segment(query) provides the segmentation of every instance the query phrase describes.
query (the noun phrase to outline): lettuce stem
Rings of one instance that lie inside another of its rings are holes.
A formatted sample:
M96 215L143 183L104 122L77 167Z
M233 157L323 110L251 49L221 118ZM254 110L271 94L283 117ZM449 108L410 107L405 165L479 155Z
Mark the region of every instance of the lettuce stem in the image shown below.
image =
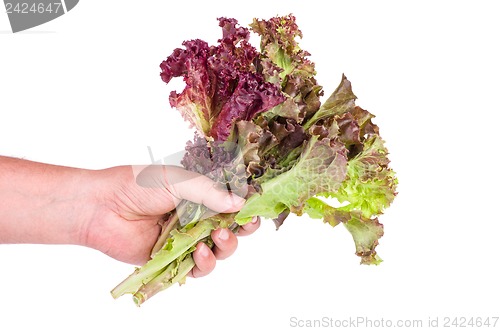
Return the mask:
M190 229L182 233L176 229L172 231L172 237L168 239L167 244L159 251L143 266L137 269L132 274L119 284L110 292L115 299L126 293L136 293L142 286L150 281L164 271L170 263L174 261L196 244L201 240L209 236L212 230L215 229L215 222L209 219L199 221Z

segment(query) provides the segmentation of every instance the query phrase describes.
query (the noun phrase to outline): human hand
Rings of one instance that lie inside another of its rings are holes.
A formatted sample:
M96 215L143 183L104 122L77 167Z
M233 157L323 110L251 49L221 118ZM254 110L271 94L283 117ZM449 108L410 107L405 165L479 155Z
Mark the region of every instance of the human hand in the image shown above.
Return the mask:
M187 200L202 204L217 212L237 212L243 205L245 200L235 195L217 189L214 182L207 177L178 167L156 165L145 167L121 166L97 171L98 194L94 198L98 204L93 216L83 225L81 229L83 245L94 248L120 261L141 265L148 261L151 250L158 237L165 214L174 209L180 201ZM200 242L196 247L193 257L196 264L189 275L193 277L205 276L213 270L217 260L222 260L233 254L237 247L238 239L231 230L220 228L212 232L212 238L215 245L213 249ZM260 220L256 217L253 221L239 228L238 235L247 235L252 233L260 226Z

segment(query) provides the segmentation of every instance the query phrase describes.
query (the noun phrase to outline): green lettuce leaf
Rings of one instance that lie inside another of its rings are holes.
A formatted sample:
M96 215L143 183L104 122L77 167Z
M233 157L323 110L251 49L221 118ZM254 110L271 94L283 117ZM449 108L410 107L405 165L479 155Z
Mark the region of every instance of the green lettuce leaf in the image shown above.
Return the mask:
M348 212L339 211L339 216L342 218L348 220L343 222L344 225L351 234L354 240L356 248L356 253L361 259L361 264L373 264L377 265L381 263L382 259L376 253L375 249L378 244L378 240L383 236L383 225L379 223L377 218L371 219L365 218L361 213L356 211Z
M318 136L312 136L303 150L297 163L289 170L261 184L261 192L253 195L247 200L244 206L236 216L235 220L240 224L244 224L251 220L253 216L258 215L263 217L275 219L284 211L289 209L294 213L300 215L306 200L321 192L335 192L341 185L346 176L347 150L340 142L326 138L319 140Z
M361 257L361 264L374 264L378 265L382 261L375 251L378 241L383 235L383 225L379 223L377 218L368 218L363 216L361 212L356 210L350 211L346 211L335 208L317 198L314 197L307 200L304 212L314 219L320 219L334 227L342 223L352 236L356 247L356 255Z
M306 201L304 208L304 213L308 214L311 218L316 219L323 219L324 222L329 224L333 227L337 226L341 221L341 219L336 218L336 214L337 210L333 207L321 200L315 197L312 197Z
M340 208L345 211L354 211L359 210L363 216L368 218L374 215L382 214L385 208L389 206L395 198L397 181L395 173L389 166L388 152L383 144L383 140L377 135L371 135L364 143L363 150L353 158L348 161L347 170L347 177L337 192L328 192L327 196L336 198L340 202L349 202L346 206Z

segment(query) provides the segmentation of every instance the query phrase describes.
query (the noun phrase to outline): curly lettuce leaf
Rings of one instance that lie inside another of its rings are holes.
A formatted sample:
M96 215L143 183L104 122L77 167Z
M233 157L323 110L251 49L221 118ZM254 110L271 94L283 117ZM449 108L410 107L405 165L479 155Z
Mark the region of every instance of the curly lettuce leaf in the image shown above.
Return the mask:
M199 134L211 140L225 140L231 135L234 124L237 120L251 120L258 114L269 110L283 102L285 98L277 85L266 81L255 65L259 52L248 42L249 30L238 25L235 19L219 18L219 24L222 28L223 34L217 46L210 46L205 42L199 39L183 42L184 49L178 48L160 65L162 80L168 84L173 77L183 77L186 86L180 94L172 90L170 97L171 106L178 109L186 120L197 130Z
M336 209L323 201L315 197L312 197L306 201L304 208L304 212L312 218L315 219L322 219L326 223L330 224L333 228L334 227L341 223L341 219L336 218Z
M317 198L314 197L307 200L304 212L314 219L320 219L334 227L342 223L352 236L355 244L356 251L356 255L361 257L361 264L378 264L382 261L375 251L378 241L383 235L383 225L379 223L377 218L368 218L363 216L361 212L356 210L346 211L335 208Z
M288 102L272 110L266 117L276 115L293 119L299 123L313 115L320 107L320 96L323 95L322 87L318 85L315 79L316 72L314 63L308 59L309 53L301 49L296 39L303 36L296 23L296 19L292 14L282 17L275 17L268 20L262 20L254 19L250 26L252 30L261 36L261 51L260 64L263 69L263 74L267 81L279 83Z
M357 155L348 161L347 170L347 177L338 191L329 193L328 196L337 198L341 202L348 202L348 204L340 209L346 211L354 211L359 210L363 217L368 217L381 214L392 202L396 195L397 180L395 176L395 172L389 167L388 151L383 144L383 140L377 135L371 135L364 143L363 150Z
M300 216L306 200L321 192L334 192L340 187L346 175L347 151L343 145L337 141L328 139L319 140L317 136L312 136L304 148L296 164L289 170L261 183L261 191L251 196L237 215L235 219L239 224L244 224L251 220L253 216L258 215L268 218L274 219L287 209Z
M353 93L350 81L349 81L344 74L341 81L339 85L336 89L330 96L321 106L317 112L303 125L307 129L320 120L330 117L343 114L350 110L354 108L357 97Z
M264 81L259 75L250 73L240 73L236 86L233 91L231 96L223 106L219 114L214 120L210 132L210 136L217 140L226 140L230 135L236 122L240 120L250 121L258 114L268 110L283 102L285 98L278 90L276 85Z
M299 29L294 16L292 14L282 17L275 17L268 20L262 20L254 19L250 26L252 30L261 36L261 52L267 57L276 65L281 69L280 76L283 79L292 73L298 74L307 77L311 77L315 75L314 63L305 58L311 54L300 48L296 40L297 37L302 38L302 33Z
M376 253L375 249L378 244L378 240L383 236L383 225L379 223L377 218L372 219L366 218L360 213L355 211L347 212L338 211L340 212L342 217L348 221L342 222L354 239L356 249L356 253L361 259L361 264L373 264L377 265L381 263L382 259Z
M186 148L186 152L181 162L185 169L205 175L214 181L222 188L231 190L232 192L241 196L245 196L248 191L247 174L242 152L236 144L231 142L207 141L205 138L195 134L194 140L188 142Z
M172 91L169 98L171 106L177 108L186 121L199 132L202 134L207 134L211 126L210 121L212 110L212 99L214 94L213 85L213 78L208 69L207 59L210 53L210 49L207 43L201 40L200 39L183 42L184 49L177 48L167 59L160 64L161 72L160 76L164 82L168 84L172 78L182 76L186 84L186 87L181 94Z

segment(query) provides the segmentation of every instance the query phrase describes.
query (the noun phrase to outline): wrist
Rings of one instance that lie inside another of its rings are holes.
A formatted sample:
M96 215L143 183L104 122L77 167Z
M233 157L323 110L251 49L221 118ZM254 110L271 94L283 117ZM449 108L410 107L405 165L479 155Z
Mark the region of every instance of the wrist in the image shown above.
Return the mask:
M79 182L74 189L74 197L75 211L69 234L69 238L73 244L99 249L96 239L103 233L102 225L103 221L108 217L112 208L111 206L113 199L113 193L117 188L115 187L116 181L109 177L112 173L111 169L93 170L81 170L81 173L77 176Z
M76 219L73 238L75 239L74 244L81 245L103 251L103 247L109 244L112 239L108 237L115 231L118 224L112 224L117 214L119 214L119 202L117 198L121 192L125 192L131 172L128 166L119 166L98 170L87 171L82 174L82 178L84 187L82 191L82 200L86 206L80 213L81 217Z
M74 169L70 180L61 183L59 188L65 197L49 207L47 219L51 219L58 225L61 232L60 240L65 243L85 246L88 239L90 226L93 220L97 218L103 205L102 190L103 185L100 178L98 170Z

